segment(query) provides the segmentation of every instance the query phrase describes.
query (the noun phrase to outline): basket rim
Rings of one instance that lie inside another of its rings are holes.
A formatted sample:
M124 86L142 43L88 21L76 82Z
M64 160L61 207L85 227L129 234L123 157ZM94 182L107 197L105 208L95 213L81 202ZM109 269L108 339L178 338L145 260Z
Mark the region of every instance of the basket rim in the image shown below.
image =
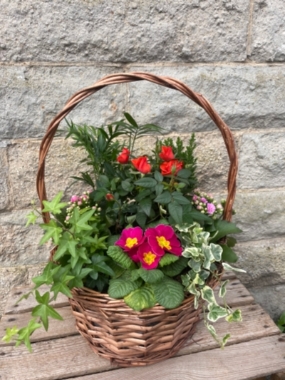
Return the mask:
M195 92L179 80L166 76L160 76L144 72L131 72L129 73L117 73L108 75L104 77L90 86L82 89L69 98L62 110L56 115L49 125L40 145L38 170L36 180L37 191L40 201L42 210L44 208L43 201L47 200L47 196L45 182L45 160L57 129L60 123L68 114L72 110L82 101L105 87L114 84L127 83L145 80L159 85L173 89L180 92L204 109L205 111L214 122L220 131L224 140L230 162L227 184L227 196L224 210L223 219L227 221L231 221L232 214L232 210L236 192L236 181L238 166L238 160L233 135L230 129L210 103L203 95ZM45 223L48 223L51 215L47 212L43 212L42 216Z

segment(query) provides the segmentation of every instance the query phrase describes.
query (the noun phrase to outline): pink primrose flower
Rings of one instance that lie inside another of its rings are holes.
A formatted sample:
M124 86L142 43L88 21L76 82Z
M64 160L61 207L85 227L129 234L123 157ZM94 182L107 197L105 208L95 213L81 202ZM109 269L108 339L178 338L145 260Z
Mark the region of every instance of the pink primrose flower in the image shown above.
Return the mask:
M157 268L160 258L153 250L152 248L146 240L142 245L139 246L137 253L137 255L140 261L143 268L148 270Z
M216 208L214 204L210 203L208 203L207 206L207 211L209 215L211 215L215 212Z
M128 256L135 262L140 262L140 259L138 255L138 249L137 247L133 249L131 249L131 250L127 252Z
M73 195L70 199L71 203L72 201L73 203L78 201L79 200L81 199L76 195Z
M143 231L140 227L135 227L133 228L128 228L123 230L120 237L118 241L115 242L115 246L116 245L120 246L123 250L128 251L130 251L136 248L142 244L144 240Z
M179 257L182 253L182 248L180 242L175 234L174 230L171 226L162 224L152 228L148 228L145 233L149 244L154 252L159 256L163 256L165 253L165 251L169 252Z

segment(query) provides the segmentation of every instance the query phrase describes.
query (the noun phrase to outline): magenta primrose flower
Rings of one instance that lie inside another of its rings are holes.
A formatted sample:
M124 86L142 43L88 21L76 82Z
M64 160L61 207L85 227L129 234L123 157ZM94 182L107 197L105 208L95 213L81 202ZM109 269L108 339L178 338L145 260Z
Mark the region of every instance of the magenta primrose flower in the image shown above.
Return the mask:
M179 257L182 253L182 249L181 244L176 235L172 226L160 224L154 228L148 228L145 233L145 235L151 248L154 253L161 257L165 254L165 251L169 252Z
M132 227L123 230L120 237L118 241L114 242L116 243L114 244L119 246L124 250L128 252L135 249L136 248L143 243L144 240L143 231L140 227L136 227L132 228Z
M153 250L149 243L145 240L139 247L137 252L137 256L139 259L143 268L148 270L157 268L159 261L161 257L156 254Z

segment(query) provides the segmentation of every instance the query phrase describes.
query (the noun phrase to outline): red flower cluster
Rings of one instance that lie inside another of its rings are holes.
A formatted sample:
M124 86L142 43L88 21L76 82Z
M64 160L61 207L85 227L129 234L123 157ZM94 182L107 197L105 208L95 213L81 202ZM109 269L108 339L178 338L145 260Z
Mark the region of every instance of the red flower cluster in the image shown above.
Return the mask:
M161 146L161 151L158 156L164 161L160 166L160 171L163 176L170 175L177 175L178 171L183 168L183 162L176 159L172 150L172 147L166 146ZM147 156L140 156L140 157L132 159L131 162L136 169L140 172L144 174L150 173L152 168L148 161ZM129 162L130 151L126 148L125 147L117 158L117 161L122 164L125 164Z
M129 256L134 262L140 262L144 269L155 269L163 255L168 252L178 256L182 255L182 248L180 242L175 234L174 229L168 225L159 225L154 228L149 228L144 232L140 227L128 228L123 230L119 240L114 244L121 247Z

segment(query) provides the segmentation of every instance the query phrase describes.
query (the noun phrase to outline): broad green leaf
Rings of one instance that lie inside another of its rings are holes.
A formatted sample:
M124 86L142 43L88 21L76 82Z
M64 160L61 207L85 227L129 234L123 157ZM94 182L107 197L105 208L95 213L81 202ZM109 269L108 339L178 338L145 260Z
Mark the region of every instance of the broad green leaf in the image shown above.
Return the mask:
M145 228L145 225L147 220L147 216L146 214L142 212L138 212L136 216L136 220L140 227Z
M169 253L165 253L163 257L160 259L159 263L159 267L163 267L167 265L169 265L179 260L179 257L175 255Z
M179 259L174 262L171 263L171 264L160 267L161 269L164 274L170 277L173 277L181 273L188 265L188 259L185 258L180 256Z
M190 204L190 201L179 192L175 192L171 194L173 195L172 196L175 201L181 205L185 205Z
M107 251L107 255L109 256L122 267L126 269L127 269L131 266L133 262L131 259L120 247L116 246L110 246Z
M154 203L155 202L163 204L167 204L171 202L171 195L169 191L165 191L163 192L154 199Z
M231 236L227 237L226 244L226 245L231 248L235 246L237 242L237 241L234 237Z
M226 245L223 245L221 246L223 251L222 256L222 261L226 262L233 263L237 262L238 258L238 257L235 253L230 247Z
M152 202L150 198L145 198L145 199L141 201L139 205L141 210L148 216L150 216L152 204Z
M230 265L226 263L224 263L222 264L225 270L234 271L242 273L246 273L246 271L245 270L233 267Z
M130 183L130 180L126 180L122 181L121 185L124 190L128 192L131 192L133 188L133 184Z
M163 181L163 177L161 173L157 171L155 171L154 176L154 177L158 182L162 182Z
M241 310L238 309L233 312L233 313L229 315L225 318L227 322L241 322L242 320Z
M220 318L226 317L228 314L228 313L227 309L224 308L215 304L209 304L208 308L209 310L208 316L207 316L209 321L214 322L215 322Z
M224 296L225 298L226 292L226 288L229 282L229 280L225 280L227 281L222 282L220 286L219 293L219 297L223 298Z
M175 202L172 202L168 204L168 208L170 216L174 219L175 223L180 224L182 224L183 220L182 219L183 214L183 210L182 206Z
M110 280L109 285L108 292L109 296L116 299L119 299L123 298L129 294L133 291L139 287L135 281L126 280L118 278L114 279Z
M201 289L201 297L206 301L211 304L217 304L214 294L213 289L206 285L207 286L203 286L205 287Z
M164 188L165 187L161 184L157 184L155 187L156 196L158 196L163 192Z
M156 186L157 185L157 181L155 179L148 177L143 177L135 182L135 185L140 186L146 188L152 188Z
M140 277L147 283L151 283L149 284L155 283L163 279L164 275L163 272L157 269L150 270L146 270L142 268L141 267L139 271Z
M191 178L191 171L187 169L182 169L178 172L177 176L179 180L179 178L188 179L190 176Z
M144 286L140 288L135 290L125 297L124 298L125 303L134 310L139 311L153 307L156 303L156 300L153 291L150 287Z
M215 222L215 227L218 232L215 236L213 240L213 242L217 242L218 241L223 237L229 234L234 234L242 232L242 230L237 227L234 223L228 222L224 220L219 220Z
M159 304L167 309L172 309L177 307L183 302L184 298L184 291L183 286L179 282L167 277L165 277L159 282L151 285L154 292L155 298Z

